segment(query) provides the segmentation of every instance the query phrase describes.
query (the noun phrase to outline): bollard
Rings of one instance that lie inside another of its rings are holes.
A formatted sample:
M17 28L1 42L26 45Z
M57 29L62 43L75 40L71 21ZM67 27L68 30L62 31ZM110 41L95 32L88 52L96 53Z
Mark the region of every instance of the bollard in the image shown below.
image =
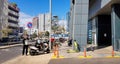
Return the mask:
M58 46L57 44L56 47L56 57L59 58Z
M114 50L114 49L112 47L112 57L114 57L114 53L115 55Z
M86 48L84 48L84 57L87 57L86 52Z
M54 51L54 56L56 56L56 46L54 46L54 50L53 53Z

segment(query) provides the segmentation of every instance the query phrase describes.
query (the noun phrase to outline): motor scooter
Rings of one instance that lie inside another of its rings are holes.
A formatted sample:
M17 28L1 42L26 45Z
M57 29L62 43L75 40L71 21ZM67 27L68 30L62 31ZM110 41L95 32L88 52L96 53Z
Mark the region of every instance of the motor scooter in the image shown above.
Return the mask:
M36 45L32 46L29 47L29 51L30 55L37 55L41 53L50 53L48 42L43 42L39 39L37 39L35 44Z

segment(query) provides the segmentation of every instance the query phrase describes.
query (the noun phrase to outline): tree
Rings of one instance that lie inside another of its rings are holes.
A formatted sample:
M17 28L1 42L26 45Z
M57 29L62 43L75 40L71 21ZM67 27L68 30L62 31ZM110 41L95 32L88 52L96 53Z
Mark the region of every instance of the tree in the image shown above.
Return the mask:
M1 30L1 31L3 35L2 37L8 37L9 34L13 32L12 29L5 28Z
M47 30L45 33L46 38L47 37L49 37L49 32Z
M52 26L52 29L54 33L58 30L59 27L57 26Z

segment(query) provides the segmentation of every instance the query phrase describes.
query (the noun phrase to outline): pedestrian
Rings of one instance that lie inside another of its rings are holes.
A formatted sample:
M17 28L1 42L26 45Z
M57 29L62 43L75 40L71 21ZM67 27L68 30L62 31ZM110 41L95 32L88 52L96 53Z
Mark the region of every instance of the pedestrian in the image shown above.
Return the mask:
M28 45L29 35L27 33L23 33L22 37L23 41L23 47L22 54L23 56L25 52L27 56L28 50Z
M74 42L74 50L77 52L81 51L80 50L79 45L75 39Z
M51 48L52 50L54 45L55 39L54 37L53 37L51 37Z
M68 46L72 46L72 38L70 38L68 44Z

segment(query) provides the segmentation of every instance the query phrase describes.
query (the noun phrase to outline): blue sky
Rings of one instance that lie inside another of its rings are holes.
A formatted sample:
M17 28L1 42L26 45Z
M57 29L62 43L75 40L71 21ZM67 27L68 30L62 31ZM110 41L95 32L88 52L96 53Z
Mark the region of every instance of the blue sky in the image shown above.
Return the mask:
M20 8L20 12L24 13L31 16L37 16L38 14L45 13L49 12L49 0L10 0L8 1L17 3L18 7ZM64 18L65 19L67 11L68 12L70 8L70 0L52 0L52 14L55 15L59 16L60 19Z

